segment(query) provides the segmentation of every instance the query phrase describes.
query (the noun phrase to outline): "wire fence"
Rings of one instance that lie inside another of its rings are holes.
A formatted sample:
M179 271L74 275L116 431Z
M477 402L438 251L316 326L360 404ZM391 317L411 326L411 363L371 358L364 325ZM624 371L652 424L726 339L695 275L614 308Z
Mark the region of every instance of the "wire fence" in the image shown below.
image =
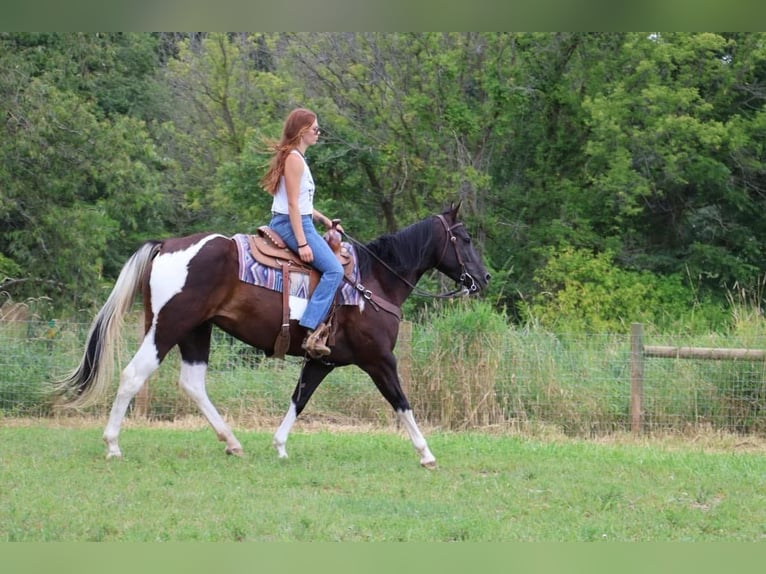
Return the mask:
M501 337L472 333L464 341L459 333L450 333L438 340L420 325L404 323L396 351L405 391L420 423L448 429L468 429L553 427L570 436L591 436L631 431L631 334L566 335L510 330ZM642 433L686 433L712 429L745 434L766 434L766 361L682 359L644 356L643 361ZM29 321L1 321L0 326L0 417L52 417L51 381L63 376L79 363L89 324ZM273 360L215 328L207 381L210 398L226 418L239 425L273 425L285 413L302 366L301 359ZM353 366L336 369L317 390L303 417L353 424L396 425L394 414L365 373ZM148 400L144 416L153 420L173 420L199 414L191 401L178 389L179 357L174 350L148 382ZM713 346L766 349L764 338L745 341L714 337ZM128 355L136 349L140 337L137 325L125 327ZM648 339L643 343L657 345L703 344L712 342ZM88 410L93 416L106 417L114 392L103 403ZM116 357L116 374L126 365L130 356Z

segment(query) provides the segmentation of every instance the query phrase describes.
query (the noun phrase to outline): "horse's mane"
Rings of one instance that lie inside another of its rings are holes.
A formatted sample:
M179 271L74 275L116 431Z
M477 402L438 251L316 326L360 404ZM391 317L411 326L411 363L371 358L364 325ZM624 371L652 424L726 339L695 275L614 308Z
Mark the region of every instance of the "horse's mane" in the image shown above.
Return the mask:
M382 261L397 273L403 274L419 264L427 254L432 237L432 230L431 219L429 218L415 223L396 232L383 235L366 244L363 248L356 249L361 279L369 276L373 264L378 260Z

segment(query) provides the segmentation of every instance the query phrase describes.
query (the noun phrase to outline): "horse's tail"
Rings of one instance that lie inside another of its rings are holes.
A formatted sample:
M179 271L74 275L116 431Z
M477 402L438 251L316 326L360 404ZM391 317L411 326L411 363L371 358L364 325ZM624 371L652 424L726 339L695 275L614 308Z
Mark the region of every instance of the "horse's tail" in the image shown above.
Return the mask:
M160 241L149 241L136 251L124 265L107 300L92 322L86 341L85 351L78 367L62 380L56 382L54 391L58 398L56 406L60 408L84 408L96 403L102 398L112 381L115 351L119 351L121 342L120 333L124 316L130 308L141 286L141 282L147 268L159 249Z

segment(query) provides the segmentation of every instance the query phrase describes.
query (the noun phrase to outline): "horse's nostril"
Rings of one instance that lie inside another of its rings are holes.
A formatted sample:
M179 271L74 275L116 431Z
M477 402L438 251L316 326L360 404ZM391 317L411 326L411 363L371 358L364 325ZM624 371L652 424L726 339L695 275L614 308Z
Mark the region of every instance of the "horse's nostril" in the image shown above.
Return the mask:
M489 273L488 272L485 276L485 278L487 282L490 281L491 277L491 274Z

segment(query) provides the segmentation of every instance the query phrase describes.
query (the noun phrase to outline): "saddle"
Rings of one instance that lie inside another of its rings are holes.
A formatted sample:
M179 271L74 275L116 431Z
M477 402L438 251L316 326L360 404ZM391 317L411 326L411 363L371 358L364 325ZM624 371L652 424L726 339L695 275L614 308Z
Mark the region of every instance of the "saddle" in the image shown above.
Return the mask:
M262 226L257 229L257 234L248 236L248 241L252 257L260 264L282 271L282 319L281 328L276 340L274 355L279 358L283 358L289 346L290 341L289 328L289 314L290 272L296 272L306 274L309 278L309 298L313 292L321 276L320 272L312 266L302 261L299 255L290 249L278 233L273 229L267 226ZM340 233L336 228L340 220L332 220L332 228L325 233L324 238L330 246L344 270L344 274L347 278L352 275L354 262L350 252L341 244Z

